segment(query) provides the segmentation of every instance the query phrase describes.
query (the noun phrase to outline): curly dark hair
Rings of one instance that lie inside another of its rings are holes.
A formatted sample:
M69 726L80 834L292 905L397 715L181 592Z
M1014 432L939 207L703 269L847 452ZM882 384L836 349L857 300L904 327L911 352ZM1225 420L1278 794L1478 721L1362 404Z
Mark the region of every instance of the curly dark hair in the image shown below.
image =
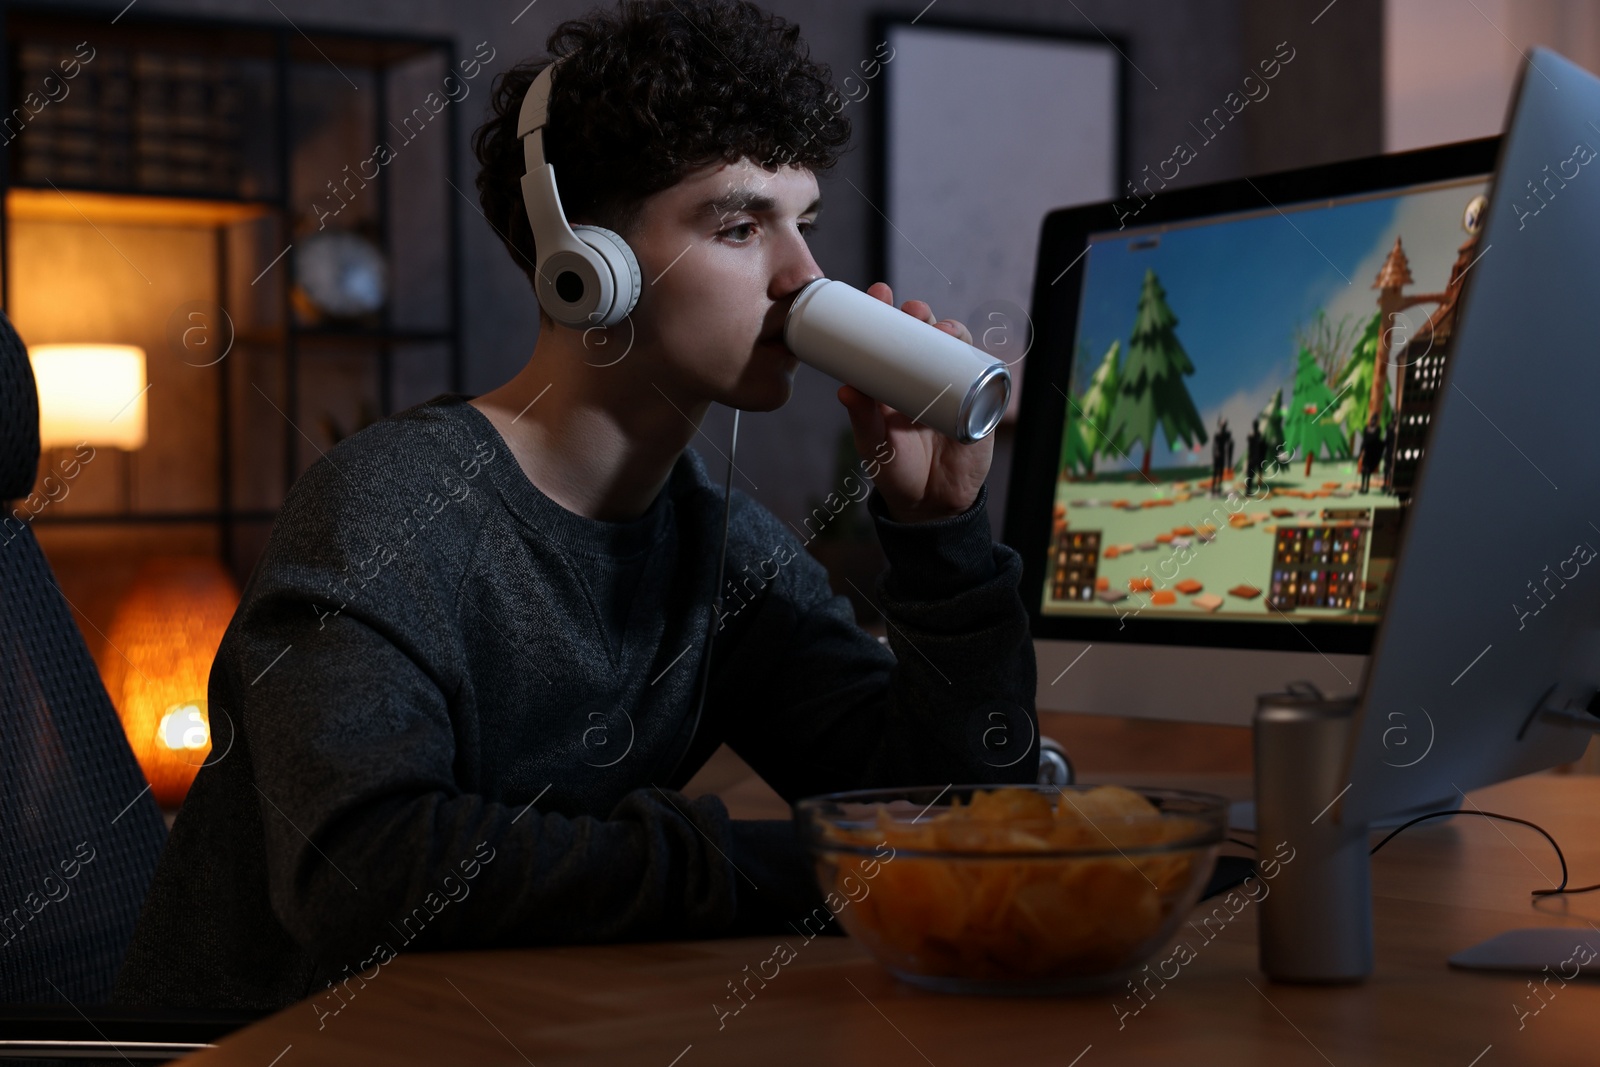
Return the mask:
M554 168L567 220L605 226L626 238L638 222L643 200L704 165L748 158L771 170L790 164L821 172L833 167L850 136L850 122L841 116L828 65L812 61L796 26L746 0L619 0L616 10L597 9L556 26L545 43L552 57L563 59L550 90L545 138L546 159ZM533 285L534 242L520 192L525 158L515 130L520 105L532 81L554 58L530 59L497 74L490 91L492 116L476 130L471 141L481 168L476 181L483 212Z

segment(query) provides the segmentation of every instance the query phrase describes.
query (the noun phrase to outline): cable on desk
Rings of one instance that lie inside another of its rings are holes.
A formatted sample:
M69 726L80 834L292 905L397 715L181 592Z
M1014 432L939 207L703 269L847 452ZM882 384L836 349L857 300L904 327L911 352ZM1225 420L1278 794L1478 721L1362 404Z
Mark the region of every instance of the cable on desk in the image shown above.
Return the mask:
M1531 891L1533 896L1571 895L1600 890L1600 884L1567 889L1568 872L1564 854L1555 840L1548 832L1533 822L1516 817L1474 809L1451 809L1425 814L1409 820L1393 830L1369 850L1369 856L1375 853L1397 835L1406 829L1421 822L1435 818L1459 814L1479 815L1491 819L1498 819L1526 826L1539 832L1553 847L1561 864L1562 876L1559 886L1549 889L1536 889ZM1256 845L1229 836L1226 841L1254 850Z
M1479 815L1491 819L1497 819L1526 826L1539 832L1551 845L1555 851L1561 866L1562 877L1559 886L1549 889L1535 889L1530 892L1535 896L1543 896L1586 893L1600 889L1600 884L1567 889L1568 871L1563 852L1553 837L1545 830L1533 822L1516 817L1474 809L1454 809L1425 814L1412 819L1398 826L1369 850L1369 855L1375 853L1397 835L1411 826L1430 819L1459 814Z

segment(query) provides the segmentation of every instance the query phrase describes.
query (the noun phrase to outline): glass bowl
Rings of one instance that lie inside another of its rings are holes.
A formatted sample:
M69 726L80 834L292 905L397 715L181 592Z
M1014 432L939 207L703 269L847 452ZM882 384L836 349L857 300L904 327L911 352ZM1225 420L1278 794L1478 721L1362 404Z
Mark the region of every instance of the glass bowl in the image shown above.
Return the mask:
M1095 990L1119 983L1169 940L1208 882L1227 827L1228 800L1190 791L1052 785L968 786L856 790L802 799L793 808L799 833L813 856L827 909L895 976L913 985L946 992L1040 994Z

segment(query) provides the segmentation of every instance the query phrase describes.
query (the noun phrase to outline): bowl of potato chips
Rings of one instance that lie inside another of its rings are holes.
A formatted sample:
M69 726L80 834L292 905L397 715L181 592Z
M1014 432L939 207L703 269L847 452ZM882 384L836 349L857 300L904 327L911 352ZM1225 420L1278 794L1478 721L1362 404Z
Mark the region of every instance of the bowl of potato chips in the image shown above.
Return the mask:
M1095 786L1020 785L861 790L807 798L795 804L795 821L816 862L817 876L829 910L895 976L917 986L949 992L1039 994L1094 990L1118 983L1169 940L1208 882L1226 831L1228 801L1222 797L1184 791Z

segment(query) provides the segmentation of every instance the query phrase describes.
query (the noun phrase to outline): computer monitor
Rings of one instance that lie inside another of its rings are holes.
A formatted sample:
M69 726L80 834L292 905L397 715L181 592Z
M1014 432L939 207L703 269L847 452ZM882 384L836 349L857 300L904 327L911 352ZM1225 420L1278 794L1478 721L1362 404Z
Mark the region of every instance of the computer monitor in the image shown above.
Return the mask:
M1033 295L1032 325L1003 535L1025 560L1021 587L1036 641L1039 709L1248 725L1258 695L1304 679L1332 697L1360 694L1375 630L1383 616L1412 491L1420 475L1442 368L1449 358L1460 290L1477 263L1483 211L1498 140L1491 139L1184 189L1165 189L1155 167L1119 201L1053 211L1043 223Z
M1426 445L1430 457L1418 473L1389 602L1379 627L1334 819L1354 827L1444 796L1576 759L1592 737L1600 678L1600 454L1595 445L1593 403L1600 394L1600 363L1594 354L1594 297L1600 274L1600 79L1550 51L1536 48L1522 70L1498 162L1477 256L1439 383Z

